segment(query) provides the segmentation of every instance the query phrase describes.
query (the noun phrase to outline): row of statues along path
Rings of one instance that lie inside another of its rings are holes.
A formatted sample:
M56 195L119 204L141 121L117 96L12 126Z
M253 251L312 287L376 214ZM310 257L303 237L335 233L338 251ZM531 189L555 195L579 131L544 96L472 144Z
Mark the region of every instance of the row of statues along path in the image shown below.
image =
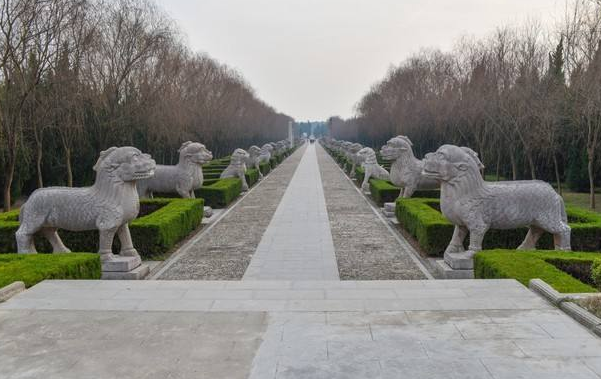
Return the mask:
M352 163L351 176L355 175L355 167L362 166L366 172L361 186L364 191L369 191L369 179L374 178L386 180L401 188L400 197L404 198L411 197L416 190L440 189L440 210L449 221L454 224L454 233L444 253L444 260L453 269L473 269L473 255L481 250L484 237L488 229L511 229L528 226L528 233L518 249L535 249L537 242L544 232L552 233L556 250L571 250L569 227L563 199L548 183L537 180L486 182L482 175L483 165L476 152L469 148L445 144L432 153L426 154L424 160L416 159L411 142L407 136L398 136L389 140L380 150L381 158L392 162L390 172L378 164L374 150L357 143L326 138L321 142L328 148L344 155ZM469 247L465 251L464 242L469 233Z
M19 216L20 226L16 233L18 253L36 253L34 235L39 232L51 243L54 253L70 252L57 233L58 229L73 231L99 230L99 252L104 272L128 272L140 266L141 258L133 244L128 224L138 216L140 205L140 197L152 197L152 193L177 194L183 198L195 198L194 192L203 185L202 165L214 159L212 153L201 143L188 141L182 144L179 150L179 162L175 165L157 165L151 156L134 147L112 147L101 152L93 169L96 175L94 184L90 187L79 188L61 187L40 188L33 192L21 208ZM270 161L273 154L281 154L292 146L287 139L273 143L267 143L261 147L251 146L248 151L238 148L232 153L228 167L221 173L220 178L239 178L242 182L242 191L249 190L245 175L247 168L255 168L263 179L259 164ZM112 248L115 235L119 238L121 248L119 254L113 254Z

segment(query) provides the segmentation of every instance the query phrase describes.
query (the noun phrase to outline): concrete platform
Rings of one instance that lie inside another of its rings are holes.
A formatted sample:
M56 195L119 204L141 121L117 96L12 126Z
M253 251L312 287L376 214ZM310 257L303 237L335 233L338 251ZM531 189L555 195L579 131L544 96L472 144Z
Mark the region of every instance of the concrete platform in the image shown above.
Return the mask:
M262 378L537 378L601 378L601 340L564 314L514 280L433 280L429 281L59 281L45 281L0 305L0 378Z

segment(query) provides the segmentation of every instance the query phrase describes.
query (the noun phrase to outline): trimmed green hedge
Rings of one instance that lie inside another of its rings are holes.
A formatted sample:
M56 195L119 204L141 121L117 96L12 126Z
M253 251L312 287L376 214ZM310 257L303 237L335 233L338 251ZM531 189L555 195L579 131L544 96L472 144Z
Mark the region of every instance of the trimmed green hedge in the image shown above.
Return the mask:
M440 200L431 198L411 198L396 200L396 216L401 226L417 239L421 247L429 256L441 256L451 239L454 227L442 214L439 210ZM571 242L573 250L580 251L601 251L601 215L595 213L582 208L567 206L566 210L571 228ZM491 229L487 232L483 244L483 249L504 248L514 249L524 240L528 228L519 228L520 229L502 230ZM553 248L552 236L546 232L539 241L539 247L549 249Z
M365 175L365 171L363 167L359 166L355 168L355 177L357 181L357 183L360 187L362 185Z
M474 259L474 273L476 278L484 279L501 278L513 278L527 286L531 279L538 278L543 280L558 291L564 293L574 293L597 292L597 289L556 267L573 265L590 268L596 259L601 259L601 253L585 252L535 251L495 250L478 252Z
M23 281L28 288L46 279L100 279L101 275L101 267L99 255L90 253L70 253L68 254L6 254L0 255L0 288L10 284L16 281Z
M596 259L593 263L591 270L591 275L592 279L598 288L601 289L601 259Z
M371 195L375 202L380 206L387 202L394 202L398 197L400 192L400 188L396 187L390 182L385 180L375 179L370 179L369 183Z
M245 171L245 176L248 186L251 187L259 181L259 171L256 169L249 169Z
M130 230L133 242L140 255L146 258L159 257L165 253L200 225L203 217L204 207L204 199L157 198L141 200L142 209L149 208L155 211L134 220L130 223ZM75 232L59 230L59 234L67 247L74 251L85 251L94 252L98 250L98 243L99 239L97 231L89 231ZM16 241L14 235L19 226L19 221L13 221L18 214L18 210L11 212L0 214L0 253L9 253L17 251ZM45 238L36 235L35 240L39 252L52 252L51 246ZM119 247L119 239L115 236L113 250L118 251Z
M222 208L227 206L239 196L241 192L242 184L241 180L238 178L223 178L212 184L205 186L203 185L196 193L197 197L201 197L205 200L205 204L214 208Z
M269 162L263 162L259 164L260 170L263 175L267 175L271 170L271 166Z

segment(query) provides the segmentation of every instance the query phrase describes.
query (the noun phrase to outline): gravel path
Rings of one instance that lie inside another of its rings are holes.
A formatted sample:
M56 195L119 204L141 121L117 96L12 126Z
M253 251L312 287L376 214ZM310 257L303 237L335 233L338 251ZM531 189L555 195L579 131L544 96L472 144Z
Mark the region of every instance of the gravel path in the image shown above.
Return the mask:
M306 147L301 147L293 155L288 158L237 204L219 221L210 230L202 231L203 235L189 244L182 247L182 251L173 255L172 262L166 262L166 269L155 279L176 280L237 280L241 279L279 203L287 188L304 152Z
M317 152L330 224L340 276L341 280L383 280L426 279L427 277L411 255L411 246L400 236L396 236L375 213L365 198L358 192L332 159L322 147L318 145Z

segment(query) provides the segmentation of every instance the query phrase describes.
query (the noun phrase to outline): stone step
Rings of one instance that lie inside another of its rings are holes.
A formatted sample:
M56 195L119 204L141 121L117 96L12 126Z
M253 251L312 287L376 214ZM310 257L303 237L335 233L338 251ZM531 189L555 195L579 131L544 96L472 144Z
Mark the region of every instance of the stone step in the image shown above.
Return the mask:
M92 281L45 281L1 304L0 309L138 310L143 311L270 311L275 312L358 311L450 310L463 309L547 309L551 306L515 280L451 280L407 281Z

